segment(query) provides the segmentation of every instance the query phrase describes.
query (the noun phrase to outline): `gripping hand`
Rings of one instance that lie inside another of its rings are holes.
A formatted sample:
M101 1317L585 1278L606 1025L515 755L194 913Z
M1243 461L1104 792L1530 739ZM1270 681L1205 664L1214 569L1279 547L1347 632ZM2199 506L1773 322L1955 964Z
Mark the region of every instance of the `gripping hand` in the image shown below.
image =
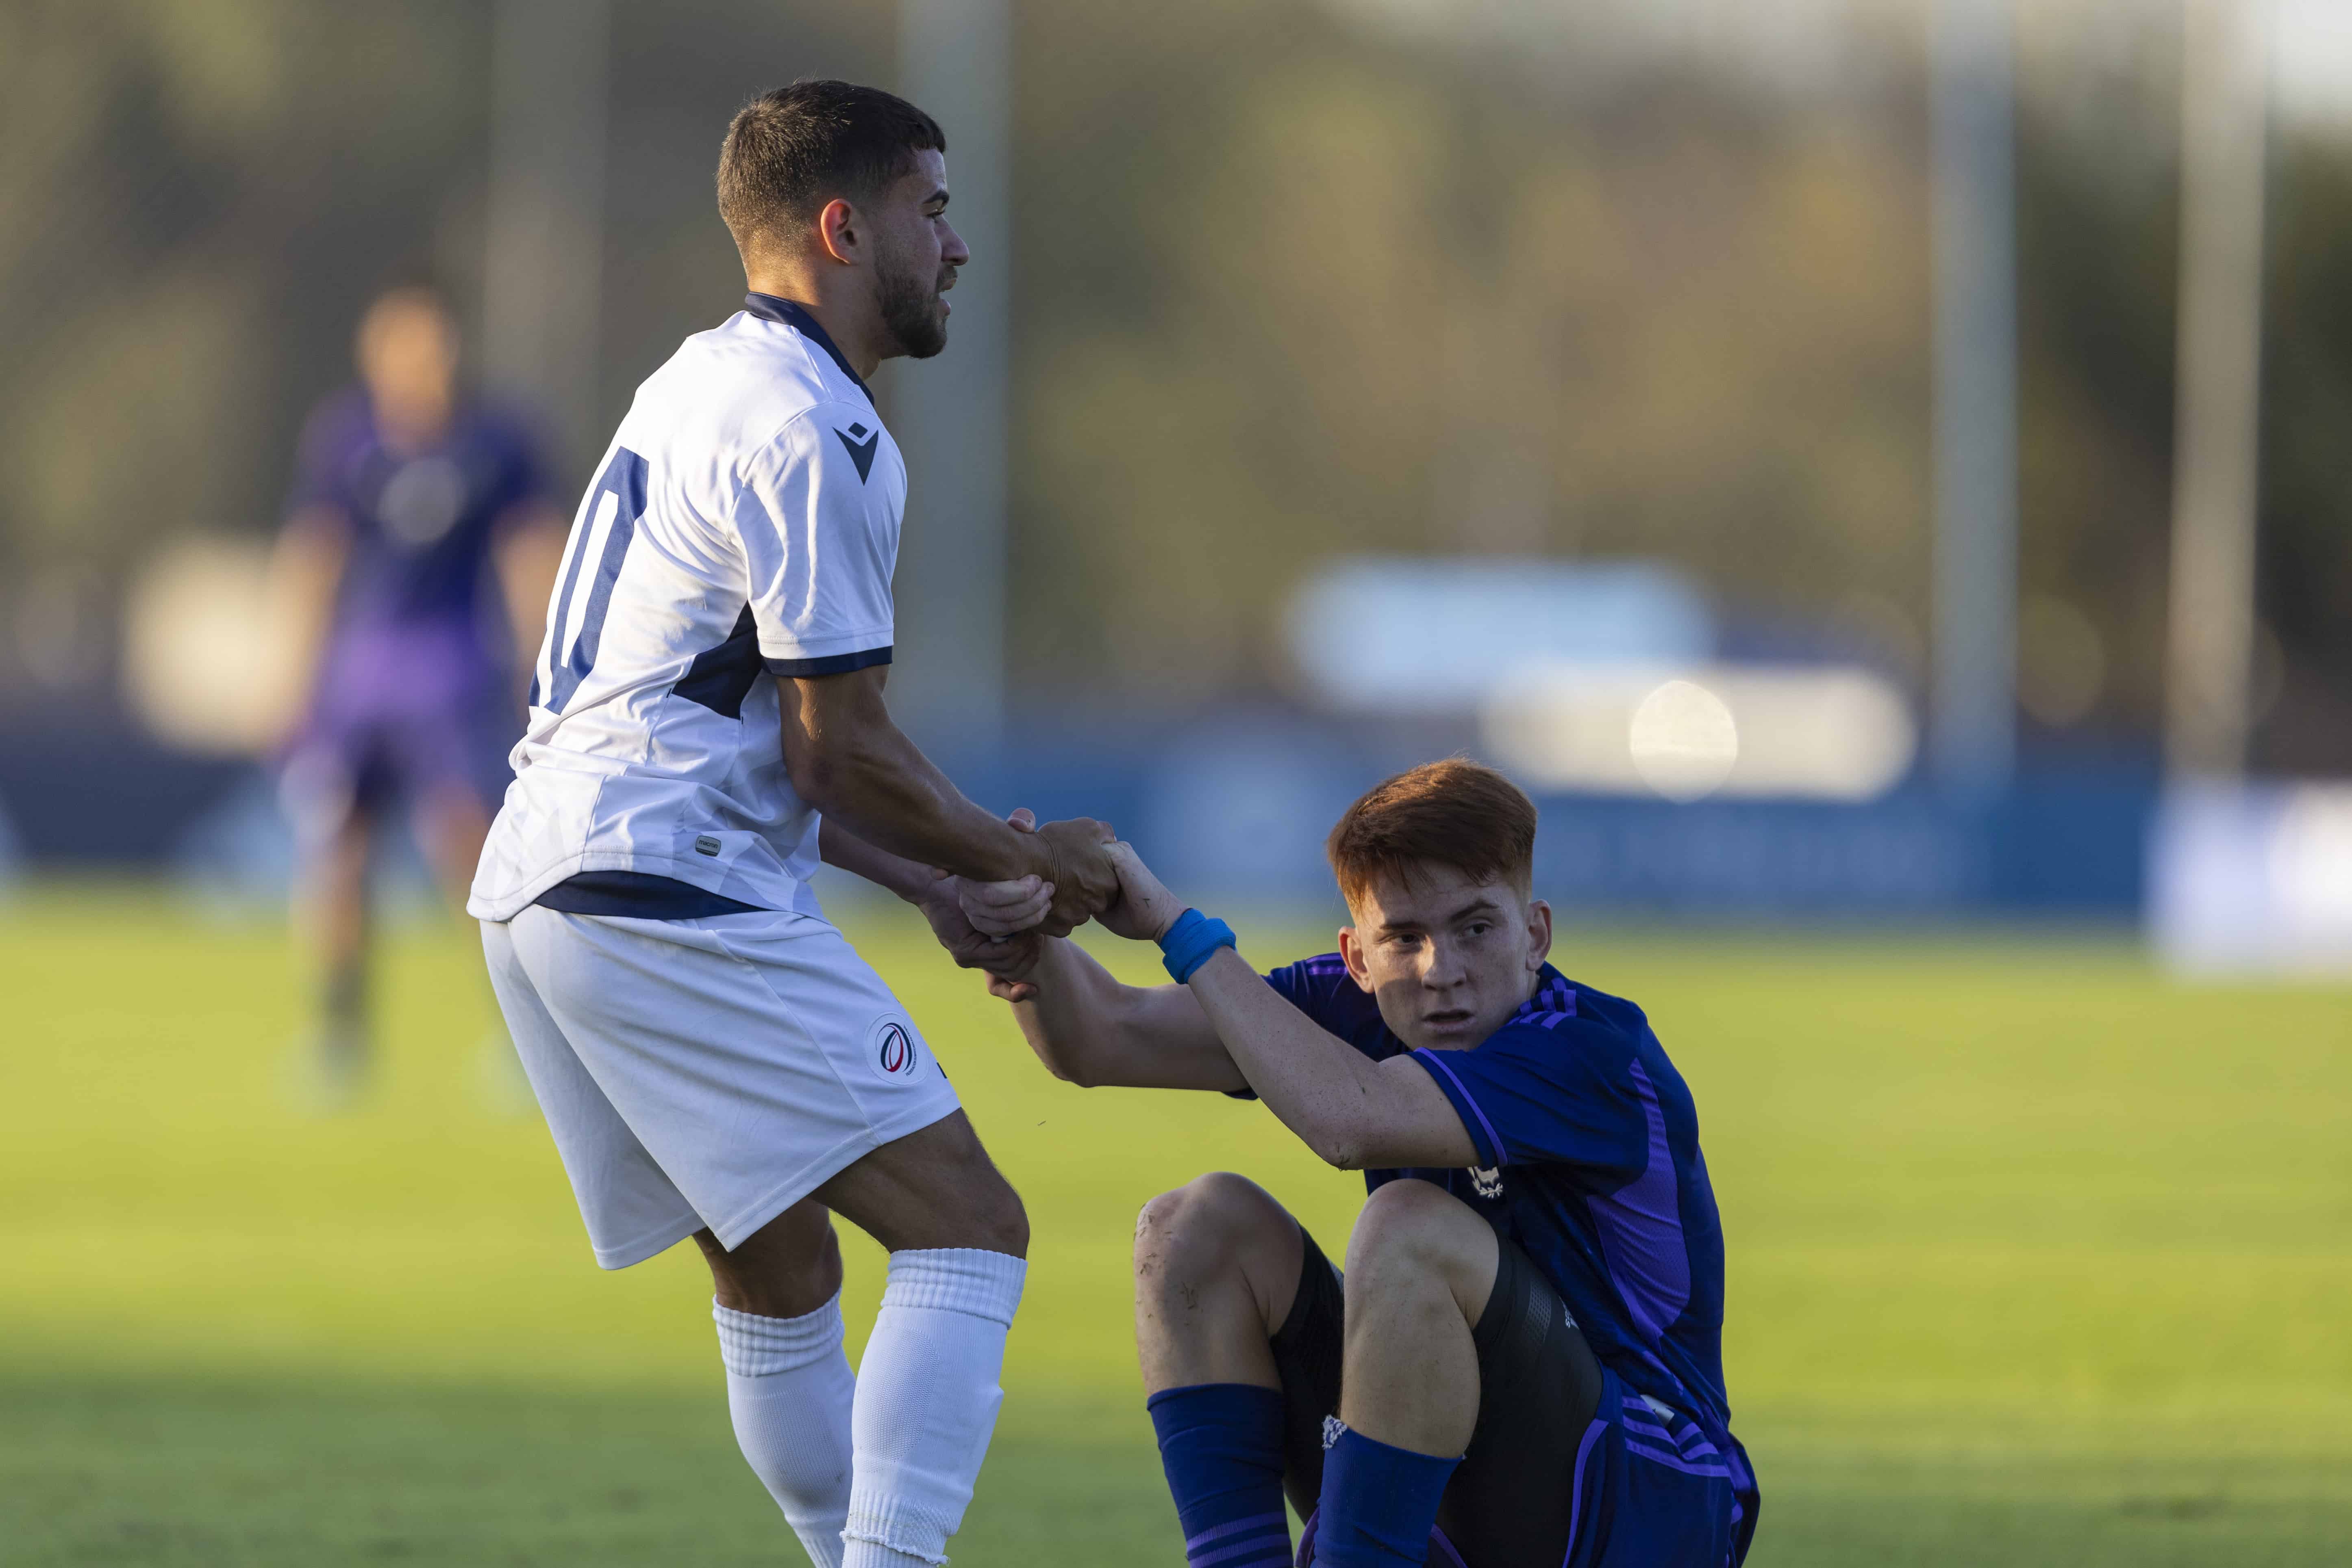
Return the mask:
M1054 889L1049 914L1038 930L1048 935L1062 936L1102 912L1119 898L1119 876L1108 850L1116 838L1108 825L1087 818L1074 818L1047 824L1036 831L1049 868L1045 879Z

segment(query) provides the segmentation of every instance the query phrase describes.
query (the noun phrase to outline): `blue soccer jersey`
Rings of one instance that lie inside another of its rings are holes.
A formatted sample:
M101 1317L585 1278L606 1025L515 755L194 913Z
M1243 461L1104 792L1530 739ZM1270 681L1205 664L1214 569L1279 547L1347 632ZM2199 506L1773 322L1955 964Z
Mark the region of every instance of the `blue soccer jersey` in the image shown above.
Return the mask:
M365 392L352 388L323 403L306 428L289 511L326 510L336 516L349 549L336 609L339 636L383 626L448 626L471 629L484 607L499 608L487 589L499 521L545 494L545 480L535 442L520 421L488 406L460 408L435 446L417 453L401 453L385 439Z
M302 525L331 531L343 551L331 624L319 655L305 720L286 757L288 802L310 832L331 828L351 807L464 789L494 805L509 776L502 759L520 724L505 605L496 587L495 554L503 530L543 493L541 459L521 423L490 409L460 407L432 446L408 452L389 440L364 391L352 388L322 404L306 428L289 509Z
M1295 963L1266 976L1276 990L1322 1027L1376 1061L1410 1053L1454 1105L1481 1163L1473 1170L1368 1170L1368 1191L1405 1176L1433 1182L1476 1210L1527 1253L1564 1300L1597 1358L1633 1391L1691 1415L1721 1444L1729 1443L1729 1412L1721 1362L1725 1246L1701 1149L1693 1097L1635 1005L1574 985L1547 964L1532 998L1487 1039L1470 1050L1412 1051L1384 1025L1372 997L1355 984L1337 953Z

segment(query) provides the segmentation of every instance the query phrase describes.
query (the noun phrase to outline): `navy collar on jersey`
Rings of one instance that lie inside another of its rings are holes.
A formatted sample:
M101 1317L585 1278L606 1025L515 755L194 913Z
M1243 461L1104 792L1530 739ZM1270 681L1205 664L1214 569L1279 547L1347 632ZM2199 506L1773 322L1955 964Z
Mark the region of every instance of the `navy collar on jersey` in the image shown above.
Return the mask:
M793 328L823 348L850 380L872 401L872 393L815 318L801 304L780 297L755 291L745 296L745 308L753 315Z

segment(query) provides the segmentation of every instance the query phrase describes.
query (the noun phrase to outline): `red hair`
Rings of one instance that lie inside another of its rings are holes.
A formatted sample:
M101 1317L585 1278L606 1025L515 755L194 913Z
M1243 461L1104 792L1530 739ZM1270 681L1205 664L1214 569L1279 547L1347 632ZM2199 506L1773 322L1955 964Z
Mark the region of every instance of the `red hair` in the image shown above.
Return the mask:
M1382 782L1356 801L1341 817L1327 840L1327 854L1342 894L1351 907L1382 877L1410 881L1419 868L1433 864L1452 868L1476 883L1508 882L1524 899L1531 893L1533 847L1538 814L1528 797L1498 771L1464 759L1452 759L1423 764Z

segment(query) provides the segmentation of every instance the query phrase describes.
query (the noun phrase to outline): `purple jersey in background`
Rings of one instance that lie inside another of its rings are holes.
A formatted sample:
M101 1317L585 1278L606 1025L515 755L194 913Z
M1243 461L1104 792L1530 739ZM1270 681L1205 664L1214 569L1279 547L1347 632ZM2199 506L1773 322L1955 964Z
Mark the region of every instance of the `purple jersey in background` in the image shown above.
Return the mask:
M482 407L459 407L438 444L412 456L394 451L384 443L364 391L353 387L327 401L314 413L304 434L289 512L324 507L338 514L348 530L350 552L335 616L338 632L392 626L476 625L486 616L502 618L494 586L492 557L499 520L544 494L544 476L536 447L520 422Z
M536 444L520 421L488 408L459 406L438 442L415 454L394 450L384 440L365 392L353 387L324 402L306 426L289 510L330 512L346 545L345 563L306 721L288 760L289 795L299 816L323 826L356 805L375 805L389 795L463 784L493 804L504 784L504 756L521 728L512 639L495 568L501 530L544 496L544 471Z

